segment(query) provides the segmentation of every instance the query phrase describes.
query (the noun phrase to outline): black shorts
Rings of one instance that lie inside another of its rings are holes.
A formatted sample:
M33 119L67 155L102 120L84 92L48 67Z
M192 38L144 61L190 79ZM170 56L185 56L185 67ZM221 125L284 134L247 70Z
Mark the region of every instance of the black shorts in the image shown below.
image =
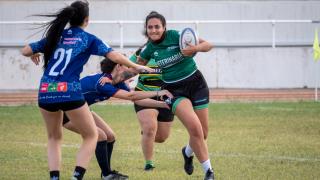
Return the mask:
M183 98L187 98L191 101L194 108L195 109L203 109L208 107L209 99L209 89L205 80L202 74L198 69L196 72L189 77L183 80L173 83L165 83L162 87L162 89L165 89L172 93L174 97L171 101L170 105L172 109L173 113L174 112L176 107Z
M66 113L63 113L63 125L69 122L71 120L67 117Z
M134 104L134 106L136 113L142 110L147 109L154 109L158 110L159 113L157 119L160 122L172 122L174 118L174 116L172 112L168 109L164 108L156 108L150 107L140 106L136 104ZM157 100L156 96L155 98L150 98L156 100ZM139 89L135 89L136 91L140 91Z
M60 110L64 111L68 111L71 110L76 109L83 106L86 102L85 100L80 100L76 101L73 101L57 103L38 103L38 106L41 108L51 112L55 112Z

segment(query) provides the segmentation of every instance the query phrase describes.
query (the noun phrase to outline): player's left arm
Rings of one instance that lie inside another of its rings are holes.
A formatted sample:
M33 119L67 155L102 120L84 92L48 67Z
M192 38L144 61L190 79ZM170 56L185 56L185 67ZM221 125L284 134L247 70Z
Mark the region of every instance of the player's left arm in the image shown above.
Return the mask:
M134 103L140 106L150 107L155 108L163 108L170 109L170 108L167 103L166 103L163 101L159 101L151 99L144 99L142 100L138 100L134 101Z
M196 52L206 52L210 51L213 47L213 45L207 41L203 40L204 39L199 38L199 44L196 45Z

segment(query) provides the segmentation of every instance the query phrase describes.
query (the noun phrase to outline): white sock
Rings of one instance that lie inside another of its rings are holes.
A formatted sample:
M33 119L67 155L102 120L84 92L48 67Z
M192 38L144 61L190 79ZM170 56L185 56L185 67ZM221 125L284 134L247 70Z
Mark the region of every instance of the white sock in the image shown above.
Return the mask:
M207 169L212 169L210 159L207 160L201 163L204 173L205 173L209 170Z
M190 145L188 144L185 149L185 153L187 157L191 157L193 155L193 151Z

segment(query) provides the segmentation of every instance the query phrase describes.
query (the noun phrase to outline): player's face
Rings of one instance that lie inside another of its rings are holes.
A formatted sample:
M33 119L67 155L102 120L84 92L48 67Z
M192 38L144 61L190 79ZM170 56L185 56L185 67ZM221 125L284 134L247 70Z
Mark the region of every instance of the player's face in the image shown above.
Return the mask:
M149 38L153 41L156 41L160 39L165 30L165 26L164 28L160 20L161 19L156 18L152 18L148 20L147 25L147 34Z
M123 65L118 64L117 67L118 65L117 72L120 74L124 73L123 72L128 70L128 67L127 67Z

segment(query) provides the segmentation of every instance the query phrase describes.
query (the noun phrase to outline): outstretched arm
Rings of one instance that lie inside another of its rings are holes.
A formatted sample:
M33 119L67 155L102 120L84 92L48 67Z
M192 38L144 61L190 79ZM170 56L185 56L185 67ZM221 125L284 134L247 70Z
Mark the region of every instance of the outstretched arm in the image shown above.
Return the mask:
M129 92L121 89L117 91L113 96L114 97L122 99L134 101L144 99L153 97L158 96L158 97L165 96L163 95L170 97L168 98L172 98L173 96L170 92L166 90L156 91L133 91Z
M120 64L124 65L128 67L131 67L135 69L139 72L145 72L145 71L149 72L153 72L154 70L148 67L136 64L132 62L126 57L120 53L115 51L112 51L106 54L107 59L108 58L114 62Z
M134 103L140 106L144 106L148 107L159 108L157 107L161 108L165 108L170 109L170 108L167 103L166 103L163 101L159 101L152 99L147 98L149 99L138 100L134 101Z
M115 77L113 77L113 81L112 84L116 84L127 80L137 75L139 72L134 69L131 68L126 71L125 71L119 75ZM136 63L140 65L146 65L147 63L147 61L145 61L141 58L138 55L137 60L137 62Z

